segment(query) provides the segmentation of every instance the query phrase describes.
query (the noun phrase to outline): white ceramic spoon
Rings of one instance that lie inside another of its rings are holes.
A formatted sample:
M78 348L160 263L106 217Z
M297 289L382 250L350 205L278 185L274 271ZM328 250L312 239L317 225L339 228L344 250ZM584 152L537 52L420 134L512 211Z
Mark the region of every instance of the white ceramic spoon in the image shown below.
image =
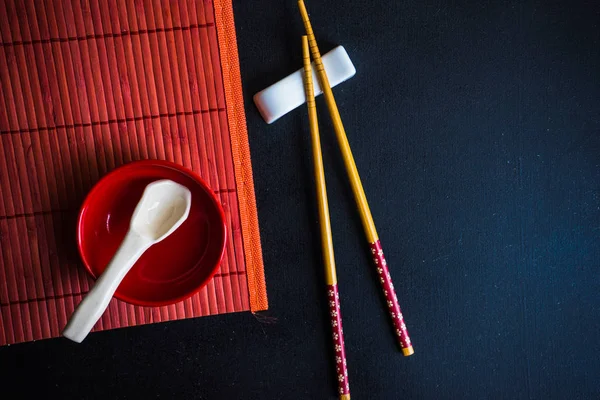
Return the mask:
M105 311L116 290L123 279L135 263L150 246L161 241L171 234L187 219L191 205L191 192L185 187L170 180L161 180L149 184L145 189L141 199L136 207L131 220L129 230L119 248L104 271L98 279L93 287L78 306L68 322L62 334L69 339L79 343L84 339Z

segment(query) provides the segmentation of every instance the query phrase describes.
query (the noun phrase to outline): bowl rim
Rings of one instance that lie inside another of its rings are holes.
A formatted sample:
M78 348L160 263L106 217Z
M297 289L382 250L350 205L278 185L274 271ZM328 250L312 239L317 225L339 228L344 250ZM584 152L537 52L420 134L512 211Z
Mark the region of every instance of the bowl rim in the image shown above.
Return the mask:
M116 175L121 174L124 170L137 168L146 166L151 167L165 167L177 170L179 172L187 175L203 188L210 198L218 211L220 220L223 228L223 234L221 238L221 248L219 257L217 261L210 271L207 277L203 280L191 290L181 295L166 301L154 301L142 300L134 298L115 292L113 297L133 305L151 307L158 307L172 305L187 299L197 293L209 283L213 278L222 262L226 248L227 236L227 228L225 215L222 207L214 192L199 175L187 168L178 164L169 161L152 159L150 160L142 160L129 162L118 167L109 172L96 182L85 198L79 210L76 231L78 252L81 260L88 274L95 280L98 278L91 268L89 262L84 253L83 248L82 226L85 212L88 208L92 198L96 195L103 183L112 179Z

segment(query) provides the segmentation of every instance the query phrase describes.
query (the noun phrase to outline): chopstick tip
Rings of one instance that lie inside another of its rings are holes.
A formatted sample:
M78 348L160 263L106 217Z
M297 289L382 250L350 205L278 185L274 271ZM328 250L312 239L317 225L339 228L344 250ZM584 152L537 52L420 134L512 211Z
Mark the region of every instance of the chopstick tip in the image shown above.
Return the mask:
M412 346L406 348L402 348L403 355L406 356L410 356L414 354L414 350Z

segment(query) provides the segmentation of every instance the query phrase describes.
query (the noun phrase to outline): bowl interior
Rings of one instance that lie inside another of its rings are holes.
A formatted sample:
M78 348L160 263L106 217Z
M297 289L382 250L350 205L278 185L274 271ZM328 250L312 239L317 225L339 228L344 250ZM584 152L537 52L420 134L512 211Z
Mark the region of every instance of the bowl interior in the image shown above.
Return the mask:
M188 219L167 238L149 248L136 263L124 279L115 293L115 297L133 304L152 306L171 304L189 297L203 287L217 270L223 254L226 234L223 212L211 190L194 174L174 164L158 161L142 161L129 164L110 173L95 186L87 197L81 210L78 225L78 241L80 253L87 269L96 278L102 273L125 236L134 210L147 184L160 179L170 179L187 187L192 192L192 203Z

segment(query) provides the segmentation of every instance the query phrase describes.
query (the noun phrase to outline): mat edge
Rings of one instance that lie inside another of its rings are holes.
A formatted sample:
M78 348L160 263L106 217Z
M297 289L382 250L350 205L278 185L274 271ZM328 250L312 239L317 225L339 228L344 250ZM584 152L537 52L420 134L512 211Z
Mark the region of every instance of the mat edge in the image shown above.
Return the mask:
M214 6L218 40L226 101L227 117L230 133L234 163L235 177L238 190L241 225L244 243L247 277L250 301L250 310L254 312L268 310L268 301L257 212L255 193L251 162L243 164L240 160L251 160L245 114L237 45L232 0L214 0Z

